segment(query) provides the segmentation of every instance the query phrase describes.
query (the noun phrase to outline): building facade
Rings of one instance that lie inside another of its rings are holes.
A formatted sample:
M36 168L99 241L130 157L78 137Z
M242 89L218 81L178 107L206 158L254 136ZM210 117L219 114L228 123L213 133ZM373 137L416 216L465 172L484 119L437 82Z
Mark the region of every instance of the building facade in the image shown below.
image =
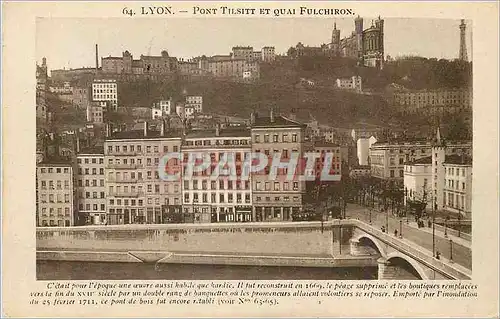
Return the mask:
M111 133L109 129L104 146L104 157L105 165L108 224L154 223L159 224L169 222L181 214L181 190L180 179L175 181L167 181L160 178L159 173L159 166L161 158L168 152L180 152L181 142L180 134L167 128L165 122L163 122L161 131L150 131L146 121L143 130ZM181 160L169 162L167 169L174 173L181 173Z
M37 226L50 226L67 227L75 225L75 210L73 174L73 168L70 162L42 162L37 164L37 177L38 209L37 216L38 214Z
M417 91L405 90L397 90L392 93L391 100L392 104L402 112L406 114L419 113L426 113L428 114L450 112L451 113L467 110L471 110L472 104L472 94L470 90L466 89L451 89L449 90L441 89L439 90L421 90Z
M472 190L472 158L465 155L452 155L447 156L443 164L444 172L443 206L445 210L459 213L467 218L471 218Z
M102 68L102 72L106 74L132 74L136 75L149 74L173 74L177 69L177 59L169 56L167 51L162 51L160 56L149 56L141 55L140 60L134 60L129 51L123 52L122 57L103 57L101 60Z
M426 140L410 141L401 140L388 142L384 141L373 143L370 148L369 155L372 176L380 179L402 183L404 178L404 163L416 160L431 155L431 144Z
M192 178L183 180L183 210L189 221L197 223L224 222L248 222L253 221L252 214L252 197L251 178L242 179L243 162L251 149L250 142L250 132L247 128L237 129L233 128L223 129L217 128L216 130L194 131L187 134L183 142L182 151L184 161L186 164L189 158L195 156L194 153L210 154L211 166L201 172L194 172ZM220 174L217 180L211 177L219 162L223 161L233 155L237 175L232 177L228 174Z
M295 173L292 180L287 180L288 168L279 168L275 179L269 180L270 169L268 165L263 171L256 173L252 175L252 190L254 213L254 221L285 221L292 220L294 214L299 213L303 207L303 196L305 192L305 181L300 181L299 178L301 167L294 167ZM252 152L263 153L269 158L269 165L271 162L274 155L279 156L281 153L281 162L289 162L292 154L298 155L299 159L303 157L303 147L305 131L305 125L299 123L286 118L282 116L276 116L275 116L272 110L270 116L266 117L262 117L253 115L251 120Z
M432 207L432 198L431 194L433 193L432 180L432 156L428 156L416 160L405 163L404 170L404 174L405 204L408 200L412 201L423 202L427 203L427 207Z
M77 225L102 225L106 224L106 216L105 177L105 169L103 148L91 150L84 150L77 154L76 194L78 204Z
M336 29L336 23L333 30L329 48L333 53L333 55L353 58L358 60L360 64L369 67L382 68L384 63L384 20L379 17L374 22L372 19L372 25L366 29L363 28L363 18L358 16L355 20L355 28L351 35L341 39L340 36L340 30Z
M108 102L100 104L105 107L109 107L110 108L103 111L116 111L118 106L118 91L117 84L116 80L102 79L96 79L92 84L92 101L97 102Z
M203 97L201 96L186 96L185 101L186 102L185 105L187 107L192 107L196 113L202 113L203 111Z
M353 76L349 78L337 78L336 81L336 87L340 89L347 90L353 90L358 92L362 92L362 78L359 76Z
M87 122L95 124L103 124L104 122L104 114L108 104L110 104L105 101L93 101L87 104L86 115Z
M72 102L75 107L86 110L90 102L89 88L85 87L73 87L72 94Z

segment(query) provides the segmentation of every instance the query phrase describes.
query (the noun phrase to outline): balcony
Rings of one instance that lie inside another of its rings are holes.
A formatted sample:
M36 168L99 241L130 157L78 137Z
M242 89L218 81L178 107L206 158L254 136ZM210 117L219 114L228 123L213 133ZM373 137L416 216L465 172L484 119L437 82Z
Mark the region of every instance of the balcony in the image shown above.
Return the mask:
M111 183L134 183L143 182L143 179L133 179L130 178L126 179L108 179L108 182Z
M129 151L125 152L119 151L121 152L108 152L107 151L106 156L135 156L143 154L141 153L143 152Z
M144 192L133 191L135 192L129 191L131 192L113 192L108 194L108 196L121 197L135 197L144 196Z
M107 164L106 168L111 169L133 169L142 168L142 165L140 164Z

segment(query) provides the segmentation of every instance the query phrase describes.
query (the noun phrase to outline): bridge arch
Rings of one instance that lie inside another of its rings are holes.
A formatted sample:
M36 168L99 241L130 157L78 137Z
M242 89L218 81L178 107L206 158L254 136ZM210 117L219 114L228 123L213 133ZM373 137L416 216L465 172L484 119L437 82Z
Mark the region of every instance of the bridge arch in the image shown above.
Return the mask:
M353 238L354 240L359 242L363 239L371 242L378 250L381 256L382 257L387 258L387 256L386 252L384 248L381 244L379 240L376 239L376 238L369 234L363 233L365 234L361 234Z
M403 254L398 251L396 251L389 253L386 257L387 261L390 263L392 258L393 260L397 258L404 260L418 273L422 280L427 280L431 279L420 264L412 258Z

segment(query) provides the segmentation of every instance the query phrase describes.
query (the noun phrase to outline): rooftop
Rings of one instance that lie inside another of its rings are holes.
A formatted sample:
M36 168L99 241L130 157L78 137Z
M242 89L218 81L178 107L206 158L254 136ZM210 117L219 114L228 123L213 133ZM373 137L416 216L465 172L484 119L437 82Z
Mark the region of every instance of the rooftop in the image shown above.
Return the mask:
M467 155L447 155L445 159L444 165L445 164L460 165L472 165L472 157L471 157Z
M415 165L422 164L427 165L425 164L431 165L432 163L432 157L430 156L426 157L424 157L416 160L410 161L405 163L405 165Z
M72 165L71 161L64 159L47 159L37 164L37 166L50 167L64 167L62 166L68 167L72 166Z
M219 130L219 137L246 137L250 138L250 130L247 128L227 128ZM197 138L201 138L206 137L204 138L216 137L216 129L210 129L208 130L195 130L191 131L186 135L186 139Z
M77 156L86 155L104 155L104 148L102 147L87 147L85 148L81 148L79 154L78 152Z
M144 129L134 130L117 132L113 132L112 136L106 138L106 140L111 140L134 139L147 139L170 138L180 138L182 134L179 130L167 130L165 136L161 136L161 132L159 131L147 130L147 136L144 136Z
M285 117L281 115L275 115L274 118L274 122L273 120L272 122L270 117L261 117L257 115L256 114L254 124L251 126L254 128L277 127L288 127L305 128L306 126L307 125L292 120Z
M334 143L327 142L325 141L322 140L318 141L314 141L314 147L338 147L341 145Z

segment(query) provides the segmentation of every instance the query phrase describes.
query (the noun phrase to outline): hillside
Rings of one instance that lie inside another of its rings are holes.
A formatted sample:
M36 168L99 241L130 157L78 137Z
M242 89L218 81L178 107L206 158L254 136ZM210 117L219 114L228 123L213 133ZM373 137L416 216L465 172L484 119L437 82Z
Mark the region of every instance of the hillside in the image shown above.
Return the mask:
M260 112L267 112L271 106L278 108L281 113L286 114L294 113L300 119L307 121L312 116L322 123L343 126L341 125L363 121L374 122L378 124L386 119L387 107L382 98L372 95L363 95L335 90L329 87L300 88L290 81L282 81L264 82L256 84L246 84L215 80L200 80L187 82L143 83L120 84L120 104L127 107L138 106L150 106L153 101L171 96L178 101L182 99L181 93L185 90L187 94L202 95L204 100L204 108L206 112L235 116L248 117L252 110Z

